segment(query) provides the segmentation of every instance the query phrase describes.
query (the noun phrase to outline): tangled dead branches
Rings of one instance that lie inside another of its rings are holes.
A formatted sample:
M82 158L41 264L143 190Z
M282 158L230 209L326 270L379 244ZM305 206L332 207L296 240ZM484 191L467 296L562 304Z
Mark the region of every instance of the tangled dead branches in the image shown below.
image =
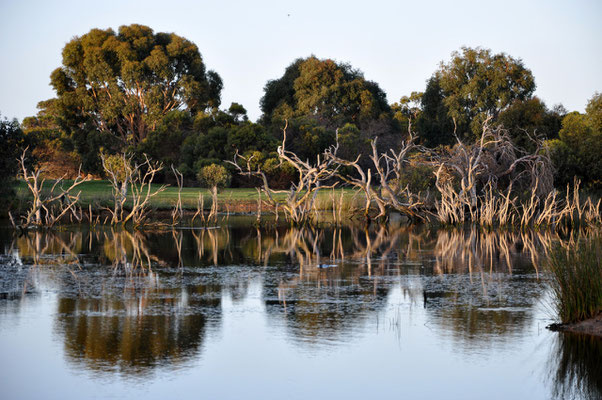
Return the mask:
M81 220L81 209L78 204L81 192L74 194L75 188L90 179L81 177L81 166L76 178L69 186L65 187L65 183L64 176L56 180L48 191L44 187L46 180L43 176L44 167L37 167L31 172L26 164L27 147L18 160L22 176L33 198L30 207L17 223L14 219L11 213L9 213L10 220L14 227L18 227L21 229L27 229L31 227L45 227L49 228L53 226L62 219L67 216Z
M292 224L301 225L309 220L315 210L315 201L319 190L336 187L337 183L328 185L325 183L335 176L338 170L338 166L335 162L335 156L338 149L338 142L325 150L323 154L319 155L315 163L301 160L296 154L291 151L286 150L288 120L283 130L283 137L282 144L278 147L277 152L280 164L287 163L295 169L298 177L297 182L292 182L289 190L275 190L270 188L266 174L259 168L254 171L251 167L253 156L245 157L236 152L233 161L226 161L236 167L241 175L259 177L262 182L261 192L265 195L267 204L277 209L282 209L286 217ZM284 202L278 201L275 196L279 194L287 194Z

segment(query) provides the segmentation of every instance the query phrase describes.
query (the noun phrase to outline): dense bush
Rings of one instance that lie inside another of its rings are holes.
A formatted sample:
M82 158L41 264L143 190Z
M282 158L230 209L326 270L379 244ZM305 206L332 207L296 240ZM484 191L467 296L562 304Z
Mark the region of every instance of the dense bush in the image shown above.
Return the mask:
M401 178L397 184L402 188L407 186L412 193L425 193L434 191L436 179L434 172L434 167L416 162L412 162L406 166L405 166L401 174Z
M602 94L597 94L589 102L584 115L576 112L568 114L562 121L562 127L559 133L559 138L549 141L551 155L556 171L556 185L562 187L573 182L574 177L579 178L585 187L594 190L602 190L602 133L602 125L600 116L602 112Z

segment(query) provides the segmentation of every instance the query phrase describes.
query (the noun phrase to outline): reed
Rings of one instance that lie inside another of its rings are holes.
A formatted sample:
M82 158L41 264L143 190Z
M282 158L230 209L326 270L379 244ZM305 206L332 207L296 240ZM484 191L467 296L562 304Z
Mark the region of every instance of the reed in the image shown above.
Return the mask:
M552 277L551 285L554 297L554 305L562 323L572 323L591 318L602 312L602 239L598 236L577 243L573 246L569 247L556 246L551 252L548 264Z
M496 190L490 180L481 190L477 198L477 207L473 207L466 191L457 191L442 166L436 173L437 177L437 189L440 194L440 199L436 203L436 212L435 216L440 223L451 225L461 225L467 223L478 225L490 229L494 227L511 227L524 229L535 228L549 228L555 230L585 226L594 226L602 224L602 215L600 211L602 200L595 201L588 197L584 201L579 187L581 183L576 179L572 188L568 186L565 197L560 196L556 190L552 190L545 196L538 194L539 186L536 177L534 186L522 197L512 191L512 183L504 192Z

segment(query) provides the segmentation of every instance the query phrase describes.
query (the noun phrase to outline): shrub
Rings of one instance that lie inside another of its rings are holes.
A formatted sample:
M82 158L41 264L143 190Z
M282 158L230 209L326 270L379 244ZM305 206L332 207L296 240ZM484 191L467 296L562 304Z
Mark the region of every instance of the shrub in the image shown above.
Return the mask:
M416 193L420 192L424 193L435 187L436 179L434 172L434 168L430 166L412 162L403 168L399 185L402 188L407 185L412 193Z
M230 183L231 179L231 174L227 171L225 167L220 165L215 164L211 164L200 169L197 175L199 180L204 187L213 188L221 188L228 187Z

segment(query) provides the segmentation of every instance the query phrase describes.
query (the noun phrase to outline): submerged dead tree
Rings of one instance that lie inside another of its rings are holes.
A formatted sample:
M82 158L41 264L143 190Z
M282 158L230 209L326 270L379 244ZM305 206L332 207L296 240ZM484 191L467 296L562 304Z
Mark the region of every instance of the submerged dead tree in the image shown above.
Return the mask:
M182 200L181 197L184 180L183 179L183 174L171 164L171 169L174 175L178 189L178 198L176 204L173 209L171 214L172 218L172 226L177 225L183 216Z
M371 221L370 211L374 204L378 207L378 214L373 218L378 219L386 218L389 212L393 210L414 219L424 219L419 210L422 203L418 197L410 192L408 187L403 187L399 184L404 165L407 161L408 154L417 147L414 142L413 136L409 135L408 139L402 142L399 151L389 150L389 152L379 154L377 150L377 138L371 141L372 153L369 157L372 162L371 168L364 169L360 164L361 154L353 161L346 160L338 157L332 153L327 154L335 164L353 168L355 175L336 173L338 178L363 192L365 199L363 215L367 221ZM380 191L373 187L373 183L380 183ZM375 171L377 182L373 182L372 171Z
M125 224L131 221L135 227L142 225L146 219L150 199L166 189L165 184L153 189L152 183L156 174L163 169L162 163L153 162L144 154L144 162L139 164L133 160L133 156L124 154L111 156L101 155L102 164L108 179L112 186L113 190L114 202L113 209L106 208L111 214L111 222L113 225L118 224ZM129 197L131 202L126 210L126 203ZM130 192L128 196L128 189Z
M410 128L407 139L401 142L399 149L380 153L377 149L377 138L371 142L370 166L360 164L361 154L354 160L347 160L338 156L338 131L335 144L319 156L315 165L303 160L285 147L287 138L285 125L282 145L277 149L280 163L287 162L298 172L298 181L293 183L290 190L272 190L262 169L252 170L253 157L243 157L237 152L232 163L242 175L258 177L262 182L262 193L267 197L266 204L283 209L287 218L294 224L301 224L311 219L318 189L335 187L337 179L355 188L365 196L361 213L368 223L371 219L386 220L390 212L397 212L414 220L428 220L433 215L438 222L446 224L472 223L488 227L497 226L551 226L602 223L600 212L601 201L595 203L589 199L583 203L579 198L578 181L574 185L572 197L568 187L565 200L553 187L553 167L544 141L536 137L530 138L537 146L532 154L517 147L503 127L491 127L489 118L483 124L481 137L476 143L468 144L458 139L454 147L432 150L416 145ZM434 175L438 198L432 207L427 207L428 197L411 191L405 175L413 163L431 170ZM280 194L287 194L283 203L275 198Z
M431 160L436 178L436 187L441 197L436 203L437 216L440 222L452 224L464 223L466 221L486 225L514 223L518 217L522 225L533 222L536 215L535 199L543 198L550 193L554 193L552 164L542 141L532 137L537 146L536 152L527 153L516 147L503 127L491 128L488 118L484 123L480 140L472 144L465 144L459 139L453 148L439 153L431 152ZM530 193L531 203L520 207L531 214L518 216L520 195L526 191Z
M238 171L242 175L252 177L258 177L262 183L260 190L266 197L266 203L276 209L282 209L286 217L292 224L301 225L309 221L314 211L316 197L320 189L334 188L338 183L327 184L337 173L339 166L334 160L339 146L338 141L318 156L316 163L310 163L309 160L303 161L294 153L286 149L288 120L283 129L283 140L277 151L280 164L287 163L295 169L298 178L296 182L292 182L290 189L286 190L275 190L270 188L267 177L260 167L255 170L250 166L254 156L244 157L237 150L233 161L229 161ZM285 202L281 202L276 199L277 194L286 194Z
M47 180L43 177L44 167L35 167L32 172L27 166L26 159L27 148L25 149L18 160L20 167L22 176L33 198L30 207L20 218L18 224L14 219L11 213L9 213L12 225L21 229L27 229L31 227L52 227L63 218L67 216L81 220L81 209L78 204L80 197L81 191L74 194L76 187L90 179L86 178L81 178L81 168L75 180L67 186L64 177L55 180L50 189L43 188Z

